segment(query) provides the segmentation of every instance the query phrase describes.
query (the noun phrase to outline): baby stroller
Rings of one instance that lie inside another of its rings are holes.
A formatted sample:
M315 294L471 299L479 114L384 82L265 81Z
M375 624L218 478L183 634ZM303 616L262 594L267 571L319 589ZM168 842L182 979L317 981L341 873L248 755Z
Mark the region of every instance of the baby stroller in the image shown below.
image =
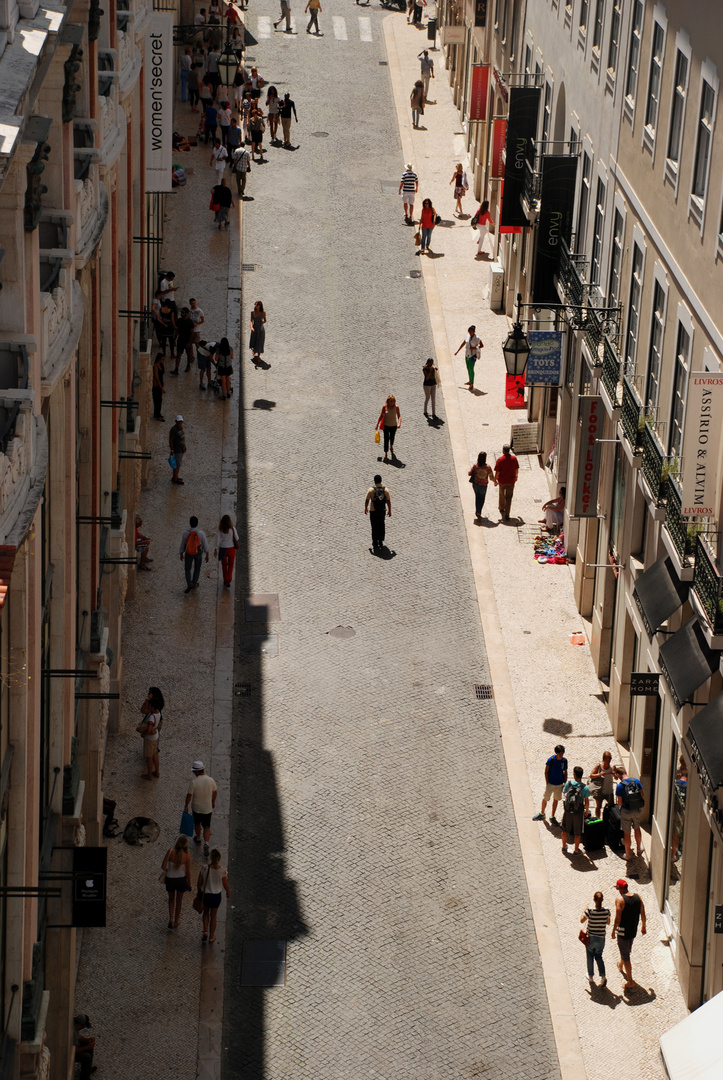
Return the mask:
M221 391L221 385L214 368L212 377L209 377L208 384L208 388L214 392L218 396Z

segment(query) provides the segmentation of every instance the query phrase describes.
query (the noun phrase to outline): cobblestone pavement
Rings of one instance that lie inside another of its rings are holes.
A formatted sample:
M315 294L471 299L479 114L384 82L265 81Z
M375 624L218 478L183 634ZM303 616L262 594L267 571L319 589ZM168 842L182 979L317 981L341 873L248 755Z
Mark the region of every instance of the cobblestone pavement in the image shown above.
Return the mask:
M238 591L279 595L279 620L247 623L239 603L234 783L231 882L236 892L229 926L224 1023L225 1076L279 1080L360 1078L553 1078L559 1075L494 708L474 693L489 677L447 434L422 418L421 366L432 348L429 321L398 199L382 195L381 180L397 181L402 164L379 12L369 8L371 42L332 37L333 18L354 22L359 9L331 2L320 17L323 38L275 36L252 50L263 76L295 99L301 123L292 130L296 152L269 146L267 164L252 169L245 212L243 260L256 269L244 275L244 312L262 298L268 317L264 371L252 368L244 347L240 519L248 523L239 568ZM239 985L242 942L258 938L288 940L286 987L264 990ZM387 539L397 557L384 561L372 557L363 494L379 469L394 501ZM372 431L386 393L395 392L402 412L397 468L379 464ZM269 634L279 656L260 654L258 639ZM349 626L354 636L337 638L330 631Z

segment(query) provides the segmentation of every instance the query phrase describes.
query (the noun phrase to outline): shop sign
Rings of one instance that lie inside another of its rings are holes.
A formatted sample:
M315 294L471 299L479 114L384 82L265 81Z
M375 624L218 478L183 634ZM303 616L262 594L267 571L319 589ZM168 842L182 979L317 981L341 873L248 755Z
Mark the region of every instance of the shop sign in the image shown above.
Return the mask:
M530 346L530 352L525 373L526 385L548 385L559 386L561 379L562 357L562 331L529 331L527 336Z
M506 226L500 225L497 231L501 234L511 234L515 233L518 234L522 232L521 226ZM505 183L503 178L500 182L499 199L502 206L504 203L504 187Z
M688 387L682 448L682 500L681 517L715 516L719 484L721 441L723 430L720 420L723 409L723 374L704 372L690 374Z
M470 101L470 110L469 119L473 121L485 121L487 117L487 109L489 93L490 64L477 64L472 67L472 81Z
M151 192L168 192L172 190L172 147L174 76L173 43L173 13L169 11L153 11L150 15L150 21L145 42L145 152L145 188Z
M512 424L510 434L510 445L515 454L533 453L534 454L538 453L538 422L529 422L531 423Z
M630 678L630 692L631 696L658 696L660 675L655 672L632 672Z
M493 76L499 92L505 102L507 103L509 95L508 86L503 76L496 66L493 66Z
M505 192L500 221L503 226L525 226L529 225L520 200L524 188L525 162L532 159L534 141L536 136L541 88L531 87L510 87L506 137Z
M493 124L492 152L491 169L491 179L500 179L504 177L504 162L503 158L504 152L507 121L507 117L499 117L494 119Z
M506 374L505 402L506 408L525 408L525 403L524 391L525 385L525 375L514 375Z
M718 935L723 933L723 905L715 905L714 928L714 934Z
M581 424L575 489L574 516L581 517L597 517L597 494L600 464L600 448L599 439L603 426L604 410L600 396L587 396L580 399L580 414Z
M73 849L73 875L72 926L77 927L106 927L106 917L107 847L82 847Z
M466 28L463 26L443 26L441 31L442 45L451 45L464 44L466 36Z
M543 155L542 160L541 191L533 292L533 302L541 304L560 302L553 281L559 264L562 239L569 245L571 237L577 166L577 158L569 155Z
M475 0L475 19L474 23L475 27L486 27L487 0Z

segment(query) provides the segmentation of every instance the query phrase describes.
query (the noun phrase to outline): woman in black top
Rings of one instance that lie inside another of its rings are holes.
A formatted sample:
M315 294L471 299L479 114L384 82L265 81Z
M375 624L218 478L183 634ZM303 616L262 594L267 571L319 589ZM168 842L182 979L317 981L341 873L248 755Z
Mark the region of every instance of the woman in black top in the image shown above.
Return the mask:
M154 411L153 418L160 421L164 421L164 417L162 414L162 400L165 392L164 387L164 376L165 370L163 353L158 353L155 358L152 374L152 396L154 407Z
M232 361L234 356L233 350L227 338L223 337L218 344L217 353L217 374L219 378L221 386L221 400L224 400L231 395L230 378L233 373Z
M432 415L432 419L437 419L436 412L436 397L437 375L437 369L434 363L433 358L429 358L423 367L424 407L424 416L429 419L428 407L431 397Z

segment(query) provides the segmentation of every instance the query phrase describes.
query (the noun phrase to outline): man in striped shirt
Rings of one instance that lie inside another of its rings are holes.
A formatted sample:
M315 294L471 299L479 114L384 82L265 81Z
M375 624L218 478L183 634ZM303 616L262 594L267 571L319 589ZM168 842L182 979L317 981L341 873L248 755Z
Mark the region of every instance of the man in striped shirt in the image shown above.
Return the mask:
M401 177L399 189L399 194L403 200L405 220L405 224L409 225L413 225L412 216L416 192L418 191L418 175L413 171L411 163L407 163L406 170Z

